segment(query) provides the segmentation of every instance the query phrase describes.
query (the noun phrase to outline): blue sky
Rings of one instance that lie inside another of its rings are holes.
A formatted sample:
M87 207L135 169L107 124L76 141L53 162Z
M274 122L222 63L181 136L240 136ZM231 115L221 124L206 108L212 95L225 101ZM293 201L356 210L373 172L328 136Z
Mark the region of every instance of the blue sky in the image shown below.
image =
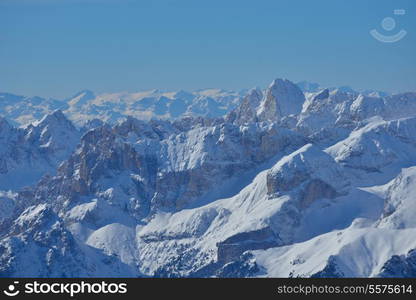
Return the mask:
M254 1L236 0L141 0L0 0L0 91L29 95L63 98L85 89L101 92L134 91L153 88L190 90L211 87L238 89L256 86L264 87L277 77L283 77L294 81L307 80L327 86L349 85L358 89L368 88L391 91L416 90L416 0L315 0L258 0ZM382 43L369 36L370 29L376 29L385 34L393 34L404 28L408 35L397 43ZM390 32L383 31L380 22L386 17L394 17L397 27ZM393 16L393 9L406 9L405 16Z

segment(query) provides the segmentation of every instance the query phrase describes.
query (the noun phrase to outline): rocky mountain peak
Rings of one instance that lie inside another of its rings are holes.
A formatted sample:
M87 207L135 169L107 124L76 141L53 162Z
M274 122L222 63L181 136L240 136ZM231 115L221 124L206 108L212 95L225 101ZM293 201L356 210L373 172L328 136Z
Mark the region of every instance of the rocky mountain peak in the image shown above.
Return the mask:
M61 104L38 98L19 98L10 114L3 114L11 105L0 102L0 111L8 120L24 122L35 108L38 121L25 128L15 128L0 118L0 276L12 277L95 276L187 276L202 277L225 276L317 277L340 276L408 276L415 273L416 230L414 196L416 181L416 95L411 93L380 97L304 85L305 95L289 80L277 79L263 92L259 89L235 93L214 89L191 92L150 92L103 94L96 97L88 92L78 93L61 111L50 108ZM79 132L66 117L86 125ZM162 117L183 116L187 117L173 120L154 118L154 113Z
M64 114L62 110L58 109L44 116L39 122L35 122L35 126L39 128L44 128L47 126L59 127L63 126L72 130L75 130L75 127L73 125Z
M276 121L286 116L299 114L302 110L302 107L305 101L305 96L298 86L286 79L276 79L269 86L257 112L258 120L265 121Z
M257 117L256 113L259 108L263 95L262 91L258 88L254 88L249 90L247 94L243 99L241 103L234 111L229 114L228 118L233 118L235 123L240 124L252 123L257 121Z

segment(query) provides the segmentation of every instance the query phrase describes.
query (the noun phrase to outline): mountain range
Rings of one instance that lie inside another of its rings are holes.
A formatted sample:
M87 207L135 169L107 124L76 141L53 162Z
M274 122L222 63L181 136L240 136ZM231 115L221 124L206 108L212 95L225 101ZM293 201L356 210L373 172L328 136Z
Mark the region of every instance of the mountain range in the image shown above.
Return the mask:
M236 92L213 89L190 92L167 92L155 91L96 95L89 91L83 91L65 101L0 93L0 241L0 276L5 277L416 277L416 200L413 192L416 188L416 92L390 94L374 91L357 92L347 87L326 89L311 83L293 83L286 79L276 79L265 89L257 88Z
M222 116L237 106L245 90L237 92L218 89L204 89L192 92L182 91L170 91L150 90L133 93L124 92L116 93L105 93L97 94L88 90L83 90L68 98L62 100L38 97L28 97L7 93L0 93L0 114L8 119L13 125L24 126L40 119L46 114L52 113L56 110L61 110L76 126L82 126L87 122L97 119L112 124L123 119L128 115L142 120L161 119L175 119L188 116L216 117Z

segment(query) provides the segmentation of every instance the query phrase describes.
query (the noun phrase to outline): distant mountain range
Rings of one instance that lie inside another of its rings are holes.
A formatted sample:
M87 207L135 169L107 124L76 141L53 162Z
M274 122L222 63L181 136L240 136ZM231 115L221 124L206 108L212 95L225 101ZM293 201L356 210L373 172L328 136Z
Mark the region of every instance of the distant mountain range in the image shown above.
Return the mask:
M135 93L105 93L97 94L88 90L81 91L73 96L63 100L22 96L0 92L0 115L16 126L23 126L40 119L45 115L59 109L77 126L81 126L87 122L96 119L113 124L130 116L143 120L158 119L174 120L184 117L206 117L210 118L221 117L236 108L249 90L232 91L219 89L203 89L191 92L181 90L175 91L147 90ZM304 81L296 83L304 93L314 93L325 89L318 84ZM388 93L371 90L361 91L362 95L380 97L390 96ZM330 91L337 90L350 93L360 93L347 86L336 88L329 88Z
M57 109L63 111L74 124L79 126L90 120L97 119L110 123L114 123L128 116L144 120L157 119L175 119L187 116L218 117L222 116L236 107L245 91L236 92L217 89L206 89L193 92L180 91L170 92L165 92L157 90L152 90L135 93L123 93L95 94L91 91L84 90L69 98L62 100L20 96L6 93L0 93L0 115L8 119L11 123L21 126L37 120Z
M416 92L410 92L392 95L375 91L357 92L347 87L326 89L307 82L295 84L286 79L276 79L264 90L258 88L239 92L212 89L193 92L171 92L151 91L136 93L101 94L83 91L66 100L58 100L0 94L0 237L0 276L7 277L416 277L416 205L414 193L416 189Z

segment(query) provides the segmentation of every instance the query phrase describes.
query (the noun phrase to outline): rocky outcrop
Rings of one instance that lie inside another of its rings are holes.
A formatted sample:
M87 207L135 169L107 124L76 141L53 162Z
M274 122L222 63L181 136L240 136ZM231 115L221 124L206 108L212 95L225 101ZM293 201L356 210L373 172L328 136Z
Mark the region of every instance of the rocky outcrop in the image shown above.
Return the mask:
M245 251L250 250L265 249L278 246L282 243L278 235L273 232L270 228L264 228L259 230L247 232L243 232L232 236L221 242L217 244L218 249L217 254L217 262L224 264L229 263L238 259Z
M114 257L106 256L96 249L83 245L79 245L72 236L58 216L54 213L51 207L45 204L28 207L13 223L9 234L0 241L0 277L66 277L103 276L105 271L105 276L115 276L123 274L123 276L135 276L135 272Z
M378 277L406 278L416 278L416 249L412 249L405 255L396 255L392 256L389 260L385 262L380 273Z
M256 263L253 256L250 252L244 253L237 259L224 265L215 272L216 277L223 278L242 278L253 277L260 272L260 269Z
M57 110L50 114L43 117L39 122L35 122L25 128L15 128L10 125L4 120L0 120L0 189L11 189L16 190L25 186L35 184L43 175L55 173L57 168L61 162L67 158L75 148L79 141L80 133L64 115L61 111Z
M414 236L414 173L416 126L413 109L416 102L413 93L390 96L362 95L348 89L324 90L312 89L305 95L289 80L276 79L264 93L258 89L251 90L236 108L240 95L218 90L171 93L155 91L136 94L98 95L85 91L67 100L66 112L86 126L77 130L61 111L55 111L26 128L15 128L0 117L0 276L118 276L193 277L309 276L318 277L373 276L390 256L380 276L413 276L414 254L400 255L415 247ZM145 119L153 114L164 118L187 115L175 121L155 120L145 121L126 116L124 111ZM103 120L84 123L86 117L100 116ZM383 245L382 251L368 251ZM43 99L31 99L37 103L43 103ZM27 182L33 186L21 190ZM20 189L5 192L1 189ZM233 109L226 117L220 116Z
M327 265L320 271L310 276L312 278L341 278L345 277L344 273L342 271L339 267L337 263L337 260L335 256L330 256L328 259Z
M315 201L319 199L332 199L341 194L335 190L331 185L319 179L311 179L305 186L301 192L300 199L301 199L300 204L301 210L311 205Z
M264 99L263 99L257 112L258 118L261 121L277 121L287 116L299 114L302 110L305 99L303 92L295 84L288 80L284 79L276 79L271 84L267 90Z
M233 111L227 116L227 119L237 124L241 125L256 122L257 120L257 110L259 109L263 95L261 89L251 89L248 93L243 99L240 105Z

